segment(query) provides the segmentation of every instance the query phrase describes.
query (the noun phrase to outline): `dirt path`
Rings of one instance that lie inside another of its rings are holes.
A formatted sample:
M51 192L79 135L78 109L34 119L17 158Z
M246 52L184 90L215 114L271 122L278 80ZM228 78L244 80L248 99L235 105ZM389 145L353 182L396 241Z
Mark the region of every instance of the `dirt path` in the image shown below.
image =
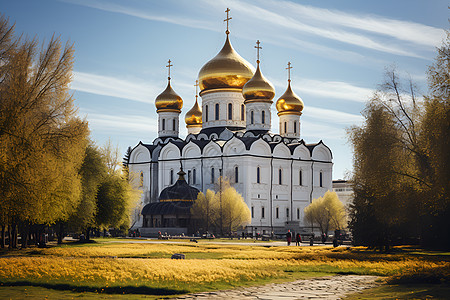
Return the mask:
M229 290L191 294L174 299L219 299L275 299L285 300L292 299L340 299L346 295L379 285L375 282L378 277L374 276L348 275L337 275L335 276L330 276L303 280L299 280L292 282L280 284L270 284L262 286Z

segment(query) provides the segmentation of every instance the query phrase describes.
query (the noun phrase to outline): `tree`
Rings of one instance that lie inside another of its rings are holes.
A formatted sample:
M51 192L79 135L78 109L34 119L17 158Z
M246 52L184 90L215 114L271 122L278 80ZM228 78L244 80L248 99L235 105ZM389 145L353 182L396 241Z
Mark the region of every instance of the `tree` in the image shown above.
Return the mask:
M134 206L140 198L140 191L133 188L132 184L128 179L128 175L121 166L118 147L113 147L110 140L100 149L105 163L107 173L100 184L97 194L97 211L95 219L97 227L104 229L112 227L128 229L130 221L131 212Z
M450 236L450 32L447 32L447 37L442 46L437 49L437 55L434 63L428 70L429 95L425 97L424 110L420 131L419 142L423 147L427 159L421 167L421 175L428 184L424 186L421 191L421 197L424 201L421 209L423 216L421 222L423 235L423 243L429 246L438 245L443 248L450 249L450 241L444 237Z
M206 195L200 192L191 210L192 218L199 220L202 225L205 226L206 230L213 228L222 234L226 233L230 234L239 228L239 227L247 225L251 220L250 210L244 201L243 197L230 185L228 180L221 177L218 180L219 189L217 193L208 189Z
M87 122L78 118L73 103L73 99L69 92L69 86L72 76L73 58L74 48L70 45L62 46L59 38L52 37L48 44L43 46L39 54L36 39L23 41L14 37L14 26L9 26L7 21L1 16L0 21L0 53L2 61L0 71L0 193L1 202L0 207L3 226L12 226L10 231L15 236L17 224L21 224L24 231L22 244L26 246L29 224L50 224L58 220L66 220L78 204L81 187L78 171L81 164L88 132ZM14 237L10 246L14 246Z
M214 191L208 189L205 194L201 192L198 195L196 200L193 205L191 209L191 213L194 219L198 220L200 228L202 228L207 231L210 231L212 227L213 221L217 218L216 215L218 208L216 207L218 203L215 200L215 195Z
M104 181L107 173L107 168L100 150L93 142L90 142L86 148L83 163L80 170L80 174L82 179L82 190L80 202L75 211L69 219L69 224L72 230L86 232L86 237L89 238L89 229L95 227L95 217L97 213L97 196L100 184ZM59 233L58 240L63 236L62 232ZM63 231L62 227L59 231ZM63 226L63 222L60 226Z
M242 195L237 192L235 188L230 185L229 181L221 177L220 176L219 181L222 181L221 185L221 189L216 195L216 199L219 203L218 208L216 226L219 227L222 234L227 232L231 235L237 229L250 223L251 219L250 211L248 207L245 203Z
M427 246L445 248L450 248L450 242L445 237L450 234L450 122L449 80L450 60L449 33L447 39L439 49L435 64L430 67L428 74L430 93L422 102L416 96L415 86L409 81L406 85L400 81L395 70L389 71L385 82L366 106L364 113L366 120L363 126L349 129L350 139L354 148L354 199L351 209L351 221L350 225L356 244L388 249L395 242L414 242L413 238Z
M339 230L344 229L347 225L347 219L344 205L339 199L336 193L331 191L327 191L324 196L313 200L311 204L307 206L304 210L305 214L305 222L319 226L321 233L327 235L330 230Z

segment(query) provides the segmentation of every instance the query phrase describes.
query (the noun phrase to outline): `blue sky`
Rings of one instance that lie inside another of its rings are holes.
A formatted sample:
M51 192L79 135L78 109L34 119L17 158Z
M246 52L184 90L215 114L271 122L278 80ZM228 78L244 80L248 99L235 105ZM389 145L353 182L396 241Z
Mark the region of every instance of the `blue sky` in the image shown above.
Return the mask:
M293 67L291 71L293 89L302 98L305 105L301 119L301 136L308 144L323 140L333 150L334 162L333 179L343 178L352 168L352 151L346 136L346 128L361 123L364 104L382 81L385 68L394 65L402 75L415 81L421 93L427 93L426 72L435 55L435 47L441 44L448 26L448 2L441 0L380 0L376 1L324 0L299 1L257 0L240 1L210 0L127 0L0 0L0 12L16 23L16 32L48 41L54 33L75 46L74 78L72 87L80 115L89 121L92 137L100 146L109 138L124 152L129 145L133 147L140 141L151 143L157 135L157 116L153 100L165 89L167 77L167 60L172 59L172 86L185 102L180 119L184 125L184 115L193 105L195 98L194 84L200 68L220 51L225 39L225 8L231 8L230 35L232 44L239 54L252 64L256 65L255 41L261 40L261 68L264 75L274 84L276 91L274 101L285 92L287 81L286 63L290 61ZM278 133L276 110L273 104L272 132ZM181 127L181 137L186 135L185 125Z

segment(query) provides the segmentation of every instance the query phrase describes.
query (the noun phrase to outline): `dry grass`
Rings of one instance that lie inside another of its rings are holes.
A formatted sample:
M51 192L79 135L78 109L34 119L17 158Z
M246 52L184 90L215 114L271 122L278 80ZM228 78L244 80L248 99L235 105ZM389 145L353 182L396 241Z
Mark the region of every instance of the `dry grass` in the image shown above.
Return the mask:
M268 279L294 279L301 276L331 274L367 274L385 276L392 276L391 280L407 280L418 274L428 274L426 278L449 278L450 263L446 257L426 257L405 252L390 254L373 253L361 248L299 247L272 247L214 244L199 244L181 243L177 244L127 243L112 242L104 244L79 247L57 247L46 249L35 249L21 254L34 254L21 256L16 253L12 256L5 255L0 258L0 282L6 283L24 281L36 284L67 284L75 286L92 286L108 288L114 286L150 286L154 288L165 288L194 291L228 287L249 283L260 283ZM186 253L187 260L170 260L172 253Z

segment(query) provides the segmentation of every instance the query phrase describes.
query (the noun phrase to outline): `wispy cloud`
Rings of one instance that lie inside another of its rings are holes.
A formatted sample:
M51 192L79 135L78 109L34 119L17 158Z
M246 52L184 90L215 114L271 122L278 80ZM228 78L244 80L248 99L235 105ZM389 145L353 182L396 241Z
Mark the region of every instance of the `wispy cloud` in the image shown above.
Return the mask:
M381 16L365 14L351 14L337 10L330 10L296 3L288 1L283 1L263 0L263 3L273 8L276 7L291 15L297 15L299 19L315 21L322 23L323 25L328 24L334 26L340 26L361 31L365 31L395 38L396 39L410 42L428 47L438 46L445 34L442 29L413 22L386 18Z
M310 94L333 99L342 99L344 100L365 103L374 92L374 90L367 88L355 86L345 82L331 81L324 81L305 79L301 79L296 86L298 90L306 94Z
M155 4L150 2L146 5L141 2L133 8L131 2L126 2L118 1L122 4L113 3L113 1L95 0L60 0L62 1L74 4L81 5L105 11L123 14L148 20L164 22L195 28L207 29L211 30L213 27L210 22L203 18L188 18L179 14L175 15L173 11L169 14L165 14L160 11L156 11Z
M261 1L218 0L214 1L206 0L191 1L188 5L184 6L184 12L173 10L164 10L159 6L143 2L119 2L112 0L62 0L75 4L127 15L149 20L171 23L190 27L216 31L220 29L214 25L218 23L211 17L226 7L231 7L236 20L241 24L239 35L244 37L258 28L260 38L272 43L278 44L286 38L293 36L302 36L302 40L313 48L315 43L310 37L318 37L351 45L397 55L424 58L417 50L411 50L418 47L426 50L433 51L435 46L440 44L446 33L441 29L414 22L385 18L381 16L365 14L350 14L342 11L325 9L296 3L289 1L259 0ZM166 7L177 7L184 4L178 1L166 0Z
M110 133L112 131L116 133L116 134L120 133L130 135L136 134L137 133L142 135L140 136L146 136L152 133L156 134L158 129L157 126L157 120L147 116L135 115L114 115L95 113L85 113L91 129L95 131L102 132L106 132Z
M313 142L321 140L319 139L325 140L329 140L331 139L336 140L341 140L345 138L345 130L342 128L326 124L316 122L312 122L307 120L301 120L301 138L304 138L306 142Z
M303 114L309 118L317 120L320 122L325 122L340 125L338 126L347 125L361 124L364 119L362 116L334 110L308 106L304 108Z
M375 91L374 89L356 86L346 82L338 81L328 81L313 79L299 78L295 77L293 80L293 88L300 97L303 98L305 94L319 96L328 99L340 99L354 102L365 103ZM277 90L282 91L286 88L286 83L282 81L271 78L271 82L276 86Z
M119 79L114 77L81 72L73 72L74 77L71 88L76 90L101 95L122 98L147 103L152 103L158 90L157 87L152 87L149 83L138 80L129 80ZM158 88L162 91L161 87Z

